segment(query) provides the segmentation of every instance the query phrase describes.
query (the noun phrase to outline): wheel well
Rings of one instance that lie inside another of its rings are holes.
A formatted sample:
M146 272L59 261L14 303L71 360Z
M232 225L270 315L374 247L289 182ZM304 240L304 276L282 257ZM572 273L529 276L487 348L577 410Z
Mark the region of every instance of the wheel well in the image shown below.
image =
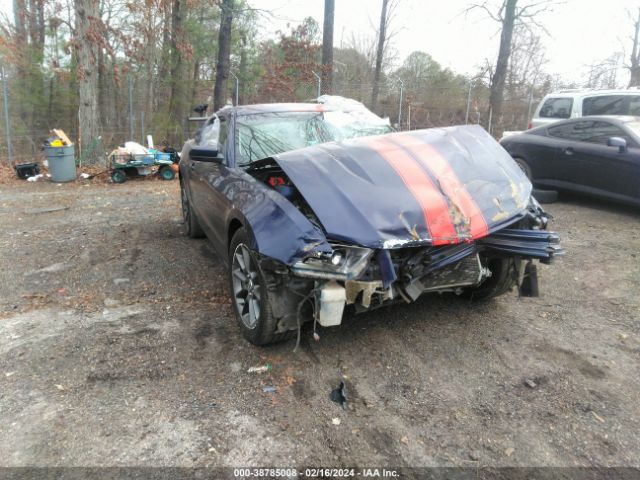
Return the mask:
M513 160L517 162L518 160L525 164L528 168L532 178L533 176L533 170L531 165L527 159L520 155L514 155L512 156ZM533 180L533 178L530 179Z
M233 219L230 224L228 229L227 242L227 247L229 247L232 239L235 234L237 230L243 227L242 223L237 219Z

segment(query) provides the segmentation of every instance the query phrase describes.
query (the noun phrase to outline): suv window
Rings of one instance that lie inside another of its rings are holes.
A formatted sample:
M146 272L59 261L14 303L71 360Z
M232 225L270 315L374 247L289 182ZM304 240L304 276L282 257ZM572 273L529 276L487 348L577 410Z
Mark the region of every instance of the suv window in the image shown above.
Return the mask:
M563 119L570 118L573 102L573 98L548 98L544 103L540 110L539 116L543 118L559 118Z
M583 101L582 113L584 116L591 115L624 115L628 113L629 102L625 100L630 100L630 96L616 95L609 95L605 96L585 97Z

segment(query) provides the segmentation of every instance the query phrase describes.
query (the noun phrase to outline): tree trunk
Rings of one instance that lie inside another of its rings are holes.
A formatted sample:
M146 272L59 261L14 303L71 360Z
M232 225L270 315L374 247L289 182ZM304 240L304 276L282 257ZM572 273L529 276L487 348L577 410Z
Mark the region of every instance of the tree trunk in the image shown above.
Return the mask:
M371 101L371 109L375 111L377 106L379 91L379 85L382 67L382 63L384 50L384 44L386 36L386 28L387 18L386 20L387 12L388 0L383 0L381 14L380 18L379 33L376 56L376 61L374 74L374 78Z
M100 119L99 106L97 102L98 96L98 74L97 67L98 46L94 40L98 32L95 26L95 22L99 17L98 8L99 0L74 0L75 14L75 45L77 57L77 70L79 99L78 120L80 127L79 145L85 155L85 162L94 164L101 160L98 150L92 144L100 135ZM88 150L93 147L93 152Z
M216 66L216 75L214 91L214 112L223 107L226 103L230 65L231 30L233 17L234 0L222 0L221 8L222 10L221 22L218 39L218 56Z
M333 52L334 22L335 6L335 0L325 0L324 11L323 37L322 56L322 63L323 67L322 74L322 86L323 93L332 94Z
M640 86L640 48L639 44L640 36L640 8L638 11L638 16L635 23L633 44L631 56L630 71L630 76L629 87L636 86Z
M170 82L171 87L170 94L169 108L170 128L177 124L181 126L183 122L184 111L183 106L184 102L183 93L182 68L182 54L179 47L182 39L182 32L183 14L181 10L182 6L181 0L174 0L172 11L171 34L171 59ZM172 141L171 131L167 131L168 140Z
M504 95L505 80L511 52L512 39L516 15L516 5L518 0L505 0L504 17L502 23L502 28L499 51L496 68L491 80L490 97L490 107L492 123L498 122L502 112L502 107Z

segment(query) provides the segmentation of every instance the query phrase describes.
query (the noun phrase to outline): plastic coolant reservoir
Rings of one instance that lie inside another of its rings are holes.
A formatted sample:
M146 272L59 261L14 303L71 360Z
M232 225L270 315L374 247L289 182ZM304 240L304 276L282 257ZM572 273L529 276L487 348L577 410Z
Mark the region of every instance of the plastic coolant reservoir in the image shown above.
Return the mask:
M320 312L318 321L323 327L334 326L341 324L343 312L346 300L346 295L345 288L334 281L325 283L321 288L320 297Z

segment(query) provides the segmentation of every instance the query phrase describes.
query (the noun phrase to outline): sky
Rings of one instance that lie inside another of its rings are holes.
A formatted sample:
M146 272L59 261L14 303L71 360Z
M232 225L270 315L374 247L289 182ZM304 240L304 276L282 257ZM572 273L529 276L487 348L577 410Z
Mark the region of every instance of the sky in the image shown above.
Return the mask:
M497 56L500 37L497 23L491 20L480 10L464 14L469 5L484 0L400 0L392 29L400 30L392 41L398 52L398 64L413 50L424 50L440 63L458 73L471 75L476 73L476 67L483 64L485 58L494 63ZM586 66L603 60L616 52L624 51L625 63L630 54L632 27L629 12L636 12L640 5L640 0L566 0L553 6L553 11L540 14L539 21L545 25L548 35L542 32L548 63L546 69L548 73L560 75L564 80L583 83L588 71ZM371 35L379 21L382 0L335 0L336 5L334 35L334 45L339 46L350 39L353 31L356 35ZM286 30L287 22L294 24L311 15L322 25L324 0L249 0L253 7L273 11L274 16L263 25L263 34L267 36L278 29ZM617 80L626 86L628 72L622 69ZM519 0L524 4L533 0ZM495 4L499 0L486 0Z
M499 41L499 27L482 12L464 13L470 4L483 2L484 0L400 0L392 29L399 31L392 41L398 54L396 67L414 50L423 50L443 65L460 74L473 75L486 58L493 64L497 56ZM546 72L559 75L567 82L584 83L588 71L586 66L603 60L616 52L624 51L625 63L629 57L631 46L632 22L628 15L640 8L640 0L559 0L551 12L545 12L539 18L549 32L542 34L548 60ZM372 36L380 16L381 0L335 0L336 6L334 36L335 47L348 42L352 35L363 37ZM271 38L277 30L288 31L287 25L294 25L311 15L322 25L324 0L248 0L253 7L274 12L271 16L262 15L262 36ZM12 0L0 0L1 11L12 18ZM621 68L617 79L620 84L627 84L628 72ZM485 0L494 4L501 0ZM518 0L522 3L539 0Z

